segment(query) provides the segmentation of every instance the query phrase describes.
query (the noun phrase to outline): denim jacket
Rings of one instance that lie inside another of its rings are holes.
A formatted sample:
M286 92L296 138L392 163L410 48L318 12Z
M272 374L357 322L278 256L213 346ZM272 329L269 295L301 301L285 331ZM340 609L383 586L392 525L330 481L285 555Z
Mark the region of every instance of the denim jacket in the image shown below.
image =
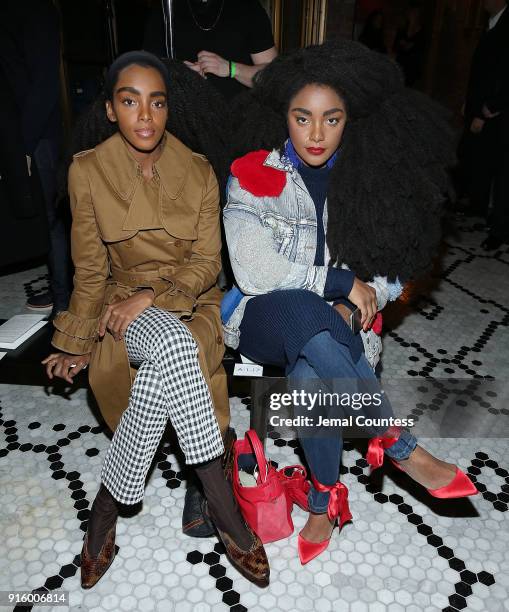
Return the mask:
M256 196L241 187L237 178L231 175L228 185L227 202L223 212L224 225L231 264L238 287L244 296L238 301L235 297L236 289L224 298L226 304L230 303L230 308L225 309L233 312L223 320L225 343L232 348L238 348L240 335L239 329L247 302L254 296L277 290L301 288L312 291L323 297L328 267L314 265L316 249L317 222L315 205L298 171L287 157L274 150L266 158L264 165L287 172L286 184L279 196ZM376 290L378 309L383 309L388 300L395 300L403 292L400 282L389 283L386 277L376 276L369 284ZM381 347L380 337L371 330L365 333L361 330L366 356L373 368L378 361ZM324 209L323 225L327 228L327 202ZM329 252L326 244L324 262L330 262ZM343 263L342 268L349 268Z

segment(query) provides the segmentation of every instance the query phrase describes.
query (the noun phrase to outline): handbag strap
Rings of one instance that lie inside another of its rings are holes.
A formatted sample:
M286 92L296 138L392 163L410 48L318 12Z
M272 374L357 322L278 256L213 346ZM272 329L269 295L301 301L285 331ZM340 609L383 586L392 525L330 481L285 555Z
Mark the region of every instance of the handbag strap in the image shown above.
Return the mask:
M255 430L251 429L246 431L245 436L249 442L253 450L258 466L260 479L263 484L266 480L268 475L267 460L265 456L263 446Z
M278 474L281 480L288 481L302 480L306 480L307 476L307 472L305 467L300 464L296 464L292 465L283 467L278 470ZM288 477L285 472L288 470L292 470L291 474Z

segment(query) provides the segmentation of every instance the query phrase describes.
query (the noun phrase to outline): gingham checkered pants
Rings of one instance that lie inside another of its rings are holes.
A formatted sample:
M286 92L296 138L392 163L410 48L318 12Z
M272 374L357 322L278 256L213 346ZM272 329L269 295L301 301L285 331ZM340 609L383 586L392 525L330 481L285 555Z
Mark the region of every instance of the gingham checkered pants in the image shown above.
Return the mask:
M143 499L146 476L169 418L174 428L188 464L201 463L220 456L224 450L221 434L214 412L210 393L198 362L198 347L190 331L172 314L156 307L150 307L129 325L125 334L125 340L131 364L140 365L132 387L128 406L122 416L106 455L101 474L101 480L116 500L124 504L135 504Z

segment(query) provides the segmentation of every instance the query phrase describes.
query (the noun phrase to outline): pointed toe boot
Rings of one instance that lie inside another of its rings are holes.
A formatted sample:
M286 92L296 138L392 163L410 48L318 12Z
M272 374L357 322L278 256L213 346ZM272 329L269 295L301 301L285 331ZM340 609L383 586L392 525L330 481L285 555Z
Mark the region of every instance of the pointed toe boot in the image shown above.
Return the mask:
M225 547L227 556L232 565L248 580L260 588L264 588L268 586L270 581L270 569L269 564L263 544L257 535L247 525L246 527L252 538L252 544L249 550L240 549L230 535L216 527L219 535L222 542Z
M98 555L94 557L89 554L87 545L88 539L88 533L85 538L81 555L81 585L83 589L88 589L94 586L107 571L114 559L115 555L115 543L116 525L115 523L107 533L104 542Z

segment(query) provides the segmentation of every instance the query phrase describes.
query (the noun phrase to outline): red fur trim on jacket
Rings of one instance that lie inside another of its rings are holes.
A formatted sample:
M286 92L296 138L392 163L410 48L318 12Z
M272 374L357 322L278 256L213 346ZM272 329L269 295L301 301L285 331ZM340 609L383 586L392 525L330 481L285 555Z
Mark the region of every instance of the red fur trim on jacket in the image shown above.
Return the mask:
M283 190L286 184L286 173L287 172L263 165L270 152L265 150L257 150L235 160L231 166L231 172L239 181L240 186L255 196L260 197L265 196L272 197L279 196Z

